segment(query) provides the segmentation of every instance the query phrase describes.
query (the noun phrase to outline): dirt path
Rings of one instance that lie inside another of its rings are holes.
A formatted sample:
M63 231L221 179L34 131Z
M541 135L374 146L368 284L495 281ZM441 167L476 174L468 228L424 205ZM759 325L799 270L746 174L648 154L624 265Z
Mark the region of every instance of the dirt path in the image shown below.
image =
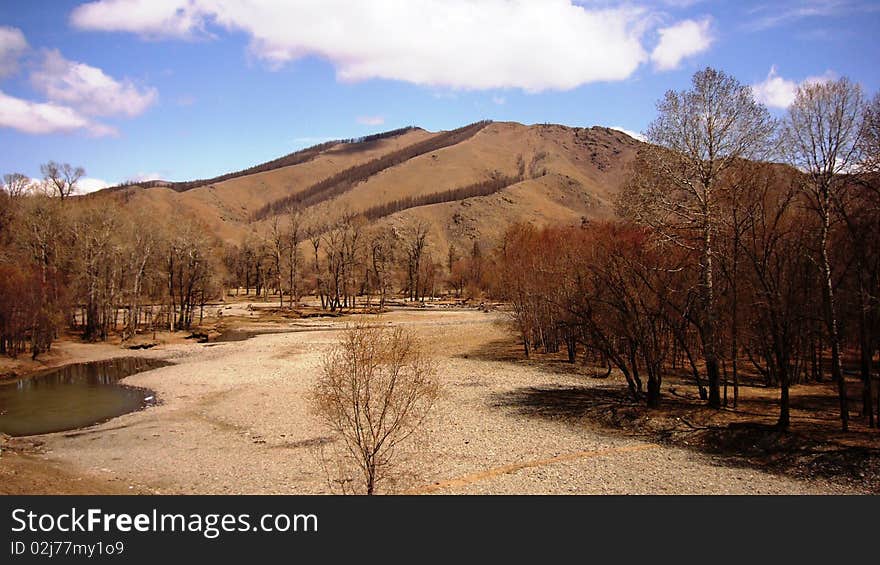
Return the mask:
M306 395L317 374L321 353L339 337L325 326L343 327L344 321L322 322L321 330L257 336L245 341L201 345L189 343L163 346L141 354L167 358L176 364L130 377L125 382L155 390L162 404L85 430L43 436L48 464L87 479L113 479L113 483L139 492L174 493L330 493L318 449L332 440L308 411ZM392 312L379 319L386 324L404 324L418 331L432 351L445 390L423 435L400 465L401 479L385 485L385 492L492 493L810 493L843 492L844 488L821 481L800 481L747 468L732 468L692 451L651 444L564 421L528 418L496 399L525 387L565 385L617 386L612 382L544 371L537 368L481 358L474 352L507 336L498 314L452 310Z

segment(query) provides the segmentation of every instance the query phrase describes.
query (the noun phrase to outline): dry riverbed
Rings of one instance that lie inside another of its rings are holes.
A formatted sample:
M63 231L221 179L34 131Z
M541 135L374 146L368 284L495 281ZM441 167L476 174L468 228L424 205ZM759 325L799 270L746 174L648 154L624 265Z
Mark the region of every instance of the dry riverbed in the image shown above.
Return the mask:
M275 329L289 333L259 335L243 341L200 344L180 341L136 352L100 345L100 356L135 355L167 359L174 364L126 378L124 383L154 389L161 404L86 429L40 436L36 454L0 456L0 478L6 492L40 492L40 486L27 487L20 477L29 472L59 473L83 486L76 492L221 493L331 493L319 453L332 439L309 411L307 393L318 373L321 354L337 340L346 319L314 319L275 323ZM729 466L706 454L605 431L582 421L528 417L515 407L498 400L529 387L583 386L619 387L616 381L548 371L526 364L511 363L480 355L480 350L507 337L503 315L472 310L405 310L370 318L374 323L407 325L422 337L434 357L444 391L423 433L405 454L397 479L384 485L384 492L501 494L774 493L819 493L852 492L849 487L819 479L800 480L746 467Z

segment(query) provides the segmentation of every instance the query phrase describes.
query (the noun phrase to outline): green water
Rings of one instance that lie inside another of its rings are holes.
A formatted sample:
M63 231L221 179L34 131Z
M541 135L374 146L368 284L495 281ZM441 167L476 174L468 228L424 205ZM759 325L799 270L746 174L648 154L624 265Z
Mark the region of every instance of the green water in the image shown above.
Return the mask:
M75 429L105 421L120 415L144 408L155 401L155 394L150 390L118 384L118 380L130 375L168 365L165 361L130 357L96 362L73 364L49 370L21 380L0 384L0 432L13 436L33 435Z

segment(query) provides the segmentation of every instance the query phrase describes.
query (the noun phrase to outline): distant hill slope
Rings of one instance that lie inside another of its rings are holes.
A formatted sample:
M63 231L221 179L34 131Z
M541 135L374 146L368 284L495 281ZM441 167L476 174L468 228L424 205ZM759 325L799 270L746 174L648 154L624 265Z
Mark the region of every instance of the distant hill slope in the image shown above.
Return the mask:
M613 215L612 199L620 188L640 143L622 132L601 127L575 128L558 125L525 125L509 122L481 122L455 130L433 133L410 127L360 139L331 142L296 152L249 169L202 181L175 183L156 181L95 192L93 198L114 198L149 215L183 214L193 216L226 241L239 241L250 233L266 231L273 215L294 203L303 209L307 223L330 223L345 213L365 213L369 221L398 226L419 218L432 224L432 238L442 249L451 242L466 247L473 240L495 241L511 222L568 223Z

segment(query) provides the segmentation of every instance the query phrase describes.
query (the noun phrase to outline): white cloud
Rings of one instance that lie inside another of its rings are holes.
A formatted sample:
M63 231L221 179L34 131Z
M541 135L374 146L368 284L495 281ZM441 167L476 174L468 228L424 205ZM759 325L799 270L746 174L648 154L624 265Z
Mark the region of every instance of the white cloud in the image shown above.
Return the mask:
M610 129L622 132L631 137L637 140L645 142L646 138L642 133L631 130L618 126L610 126L609 130Z
M799 83L793 80L786 79L778 75L775 64L770 70L765 80L759 83L753 84L751 88L755 99L769 107L784 109L791 105L796 96L798 88L802 85L826 82L835 78L835 74L828 70L822 75L808 77Z
M492 98L492 102L497 105L502 105L506 104L506 98L502 96L493 96Z
M0 127L7 127L31 134L43 134L84 130L91 135L96 136L116 135L116 130L112 127L97 123L92 121L72 108L50 102L44 103L33 102L10 96L0 91Z
M384 124L386 119L382 116L360 116L356 118L357 123L363 125L375 126Z
M140 90L127 80L120 82L107 75L99 68L65 59L58 50L46 50L40 66L31 72L30 80L34 88L45 95L47 101L32 101L8 95L0 91L0 126L14 129L31 134L44 134L82 130L93 136L118 135L114 127L92 120L92 116L123 116L132 117L140 114L156 101L157 93L153 88ZM28 48L28 44L21 30L0 25L0 78L17 71L18 59Z
M77 192L81 194L94 192L111 186L112 185L103 179L88 177L84 177L78 181L77 186L78 191Z
M21 56L28 48L28 44L21 30L12 27L4 26L0 26L0 78L7 76L15 72L18 68L18 61Z
M347 0L267 0L259 1L195 0L100 0L77 7L71 14L71 22L78 29L133 32L149 37L191 37L205 34L209 25L249 34L251 53L275 67L310 55L326 59L334 63L339 81L358 81L377 78L405 81L421 85L466 89L520 88L532 92L550 89L567 90L590 82L624 80L649 58L642 45L642 36L654 20L646 9L629 6L614 8L585 7L570 0L545 0L541 2L498 0L374 0L354 3Z
M150 172L146 173L140 172L138 174L132 175L127 178L127 181L134 182L142 182L154 180L162 180L162 175L158 172Z
M73 25L81 29L134 32L151 37L175 37L188 38L203 30L206 14L199 2L187 0L112 0L87 3L78 7L71 13L70 20Z
M656 69L662 71L676 69L683 60L707 50L714 41L711 26L711 19L707 17L700 20L684 20L668 27L660 28L658 32L660 37L659 43L652 52L650 57Z
M58 50L50 50L45 53L41 67L31 74L31 81L35 88L44 93L50 101L71 106L84 114L94 116L107 116L118 115L133 117L141 114L157 100L157 91L153 88L148 88L141 91L129 80L117 81L98 68L65 59Z
M767 3L763 3L747 11L749 16L754 18L744 24L745 29L752 31L762 31L781 26L790 25L804 19L826 19L845 16L852 14L877 12L877 7L875 3L846 0L788 0Z

